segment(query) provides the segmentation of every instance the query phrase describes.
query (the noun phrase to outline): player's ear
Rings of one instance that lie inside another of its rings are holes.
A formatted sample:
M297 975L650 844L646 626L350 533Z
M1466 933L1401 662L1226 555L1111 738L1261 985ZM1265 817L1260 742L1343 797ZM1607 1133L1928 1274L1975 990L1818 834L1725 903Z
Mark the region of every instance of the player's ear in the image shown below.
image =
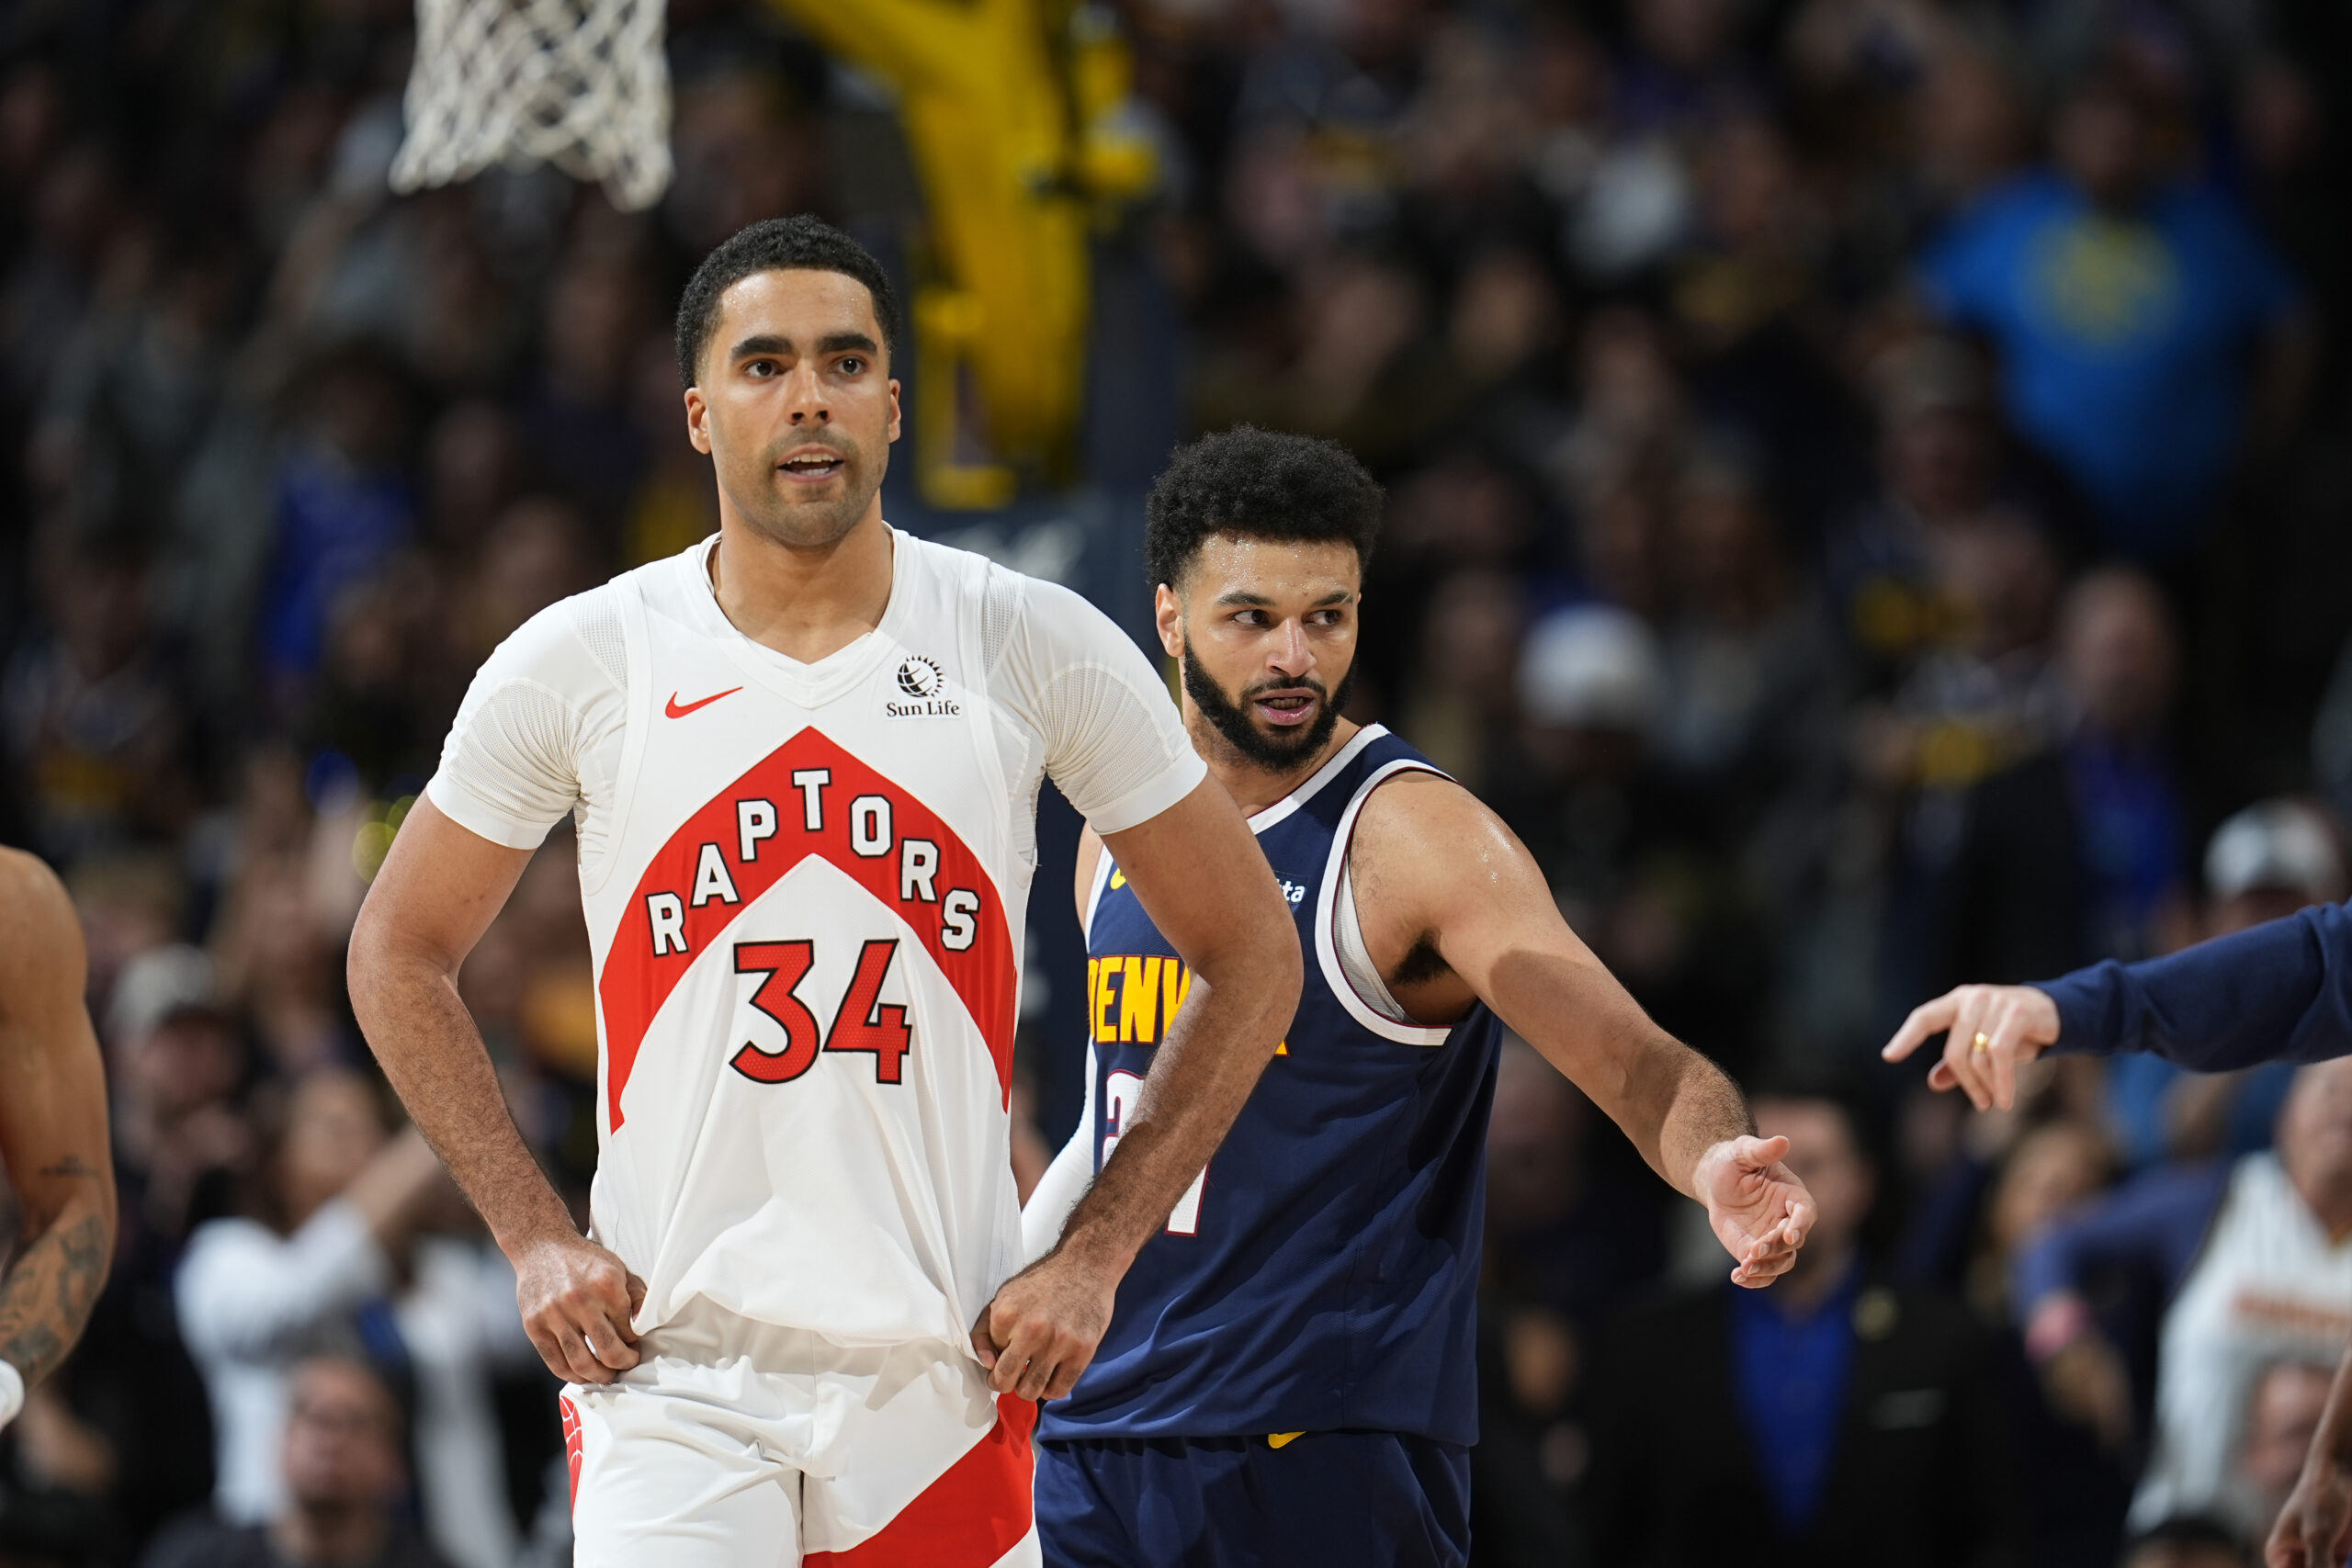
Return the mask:
M901 436L901 423L900 383L896 378L891 378L888 383L890 410L888 427L887 439L895 444Z
M1177 593L1169 584L1161 583L1155 590L1155 623L1164 651L1171 658L1180 658L1184 650L1182 634L1182 607Z
M697 386L687 388L683 395L686 416L688 440L696 451L706 456L710 455L712 448L707 427L708 404Z

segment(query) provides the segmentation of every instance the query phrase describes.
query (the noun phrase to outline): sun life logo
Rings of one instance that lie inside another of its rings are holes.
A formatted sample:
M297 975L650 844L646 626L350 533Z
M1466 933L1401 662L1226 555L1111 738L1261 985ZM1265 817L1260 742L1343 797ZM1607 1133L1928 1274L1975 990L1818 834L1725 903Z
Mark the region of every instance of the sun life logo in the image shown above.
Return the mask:
M937 663L926 656L913 655L902 661L897 672L897 683L908 696L921 700L934 697L944 684L944 673Z
M886 716L896 718L924 716L956 716L961 714L960 705L944 695L946 683L944 671L936 660L918 653L903 659L896 673L896 685L910 701L904 702L889 701L885 704Z

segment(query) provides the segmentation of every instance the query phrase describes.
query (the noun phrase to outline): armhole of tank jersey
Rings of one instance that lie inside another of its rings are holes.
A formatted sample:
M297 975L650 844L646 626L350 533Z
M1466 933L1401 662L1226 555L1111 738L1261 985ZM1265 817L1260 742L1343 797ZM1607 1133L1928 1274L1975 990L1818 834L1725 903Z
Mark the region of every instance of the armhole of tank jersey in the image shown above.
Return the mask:
M633 573L616 586L625 650L626 680L624 694L623 749L616 773L612 811L600 863L594 867L582 866L582 895L592 897L600 891L623 856L627 829L646 740L647 725L641 720L647 707L650 675L650 640L641 592Z
M1092 876L1091 889L1081 927L1082 939L1091 945L1092 923L1114 866L1113 856L1106 844L1102 844Z
M1424 772L1445 777L1442 771L1414 759L1400 759L1380 766L1357 790L1340 818L1319 890L1314 925L1316 957L1328 987L1354 1021L1381 1037L1403 1044L1434 1047L1443 1044L1453 1032L1453 1025L1428 1026L1400 1023L1381 1014L1360 995L1340 962L1336 943L1337 898L1357 822L1373 792L1389 778L1405 772Z

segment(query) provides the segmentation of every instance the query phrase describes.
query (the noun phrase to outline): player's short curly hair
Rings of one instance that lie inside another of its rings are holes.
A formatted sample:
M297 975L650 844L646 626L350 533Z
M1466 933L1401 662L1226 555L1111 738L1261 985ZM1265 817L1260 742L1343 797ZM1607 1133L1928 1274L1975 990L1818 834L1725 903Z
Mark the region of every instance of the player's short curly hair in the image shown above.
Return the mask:
M888 276L876 258L851 236L809 214L765 220L748 225L713 249L699 265L682 294L676 320L676 349L683 383L690 387L697 383L699 360L717 324L722 294L737 281L763 271L802 269L838 272L864 284L871 295L886 353L895 363L898 346L898 307Z
M1360 564L1368 564L1377 538L1383 509L1383 491L1351 453L1335 442L1240 425L1181 447L1154 484L1146 502L1145 558L1151 583L1177 586L1205 538L1218 533L1277 541L1341 541L1355 548Z

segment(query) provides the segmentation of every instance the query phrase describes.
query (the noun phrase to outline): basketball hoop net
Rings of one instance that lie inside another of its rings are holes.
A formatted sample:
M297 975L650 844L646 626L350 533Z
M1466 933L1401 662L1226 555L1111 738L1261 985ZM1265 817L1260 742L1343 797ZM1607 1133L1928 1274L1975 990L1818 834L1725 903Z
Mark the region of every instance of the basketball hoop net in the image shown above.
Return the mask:
M671 94L662 45L664 0L417 0L417 50L404 100L407 132L390 170L390 184L401 193L467 179L499 163L514 168L545 161L581 179L601 181L615 206L628 211L657 201L671 179Z

